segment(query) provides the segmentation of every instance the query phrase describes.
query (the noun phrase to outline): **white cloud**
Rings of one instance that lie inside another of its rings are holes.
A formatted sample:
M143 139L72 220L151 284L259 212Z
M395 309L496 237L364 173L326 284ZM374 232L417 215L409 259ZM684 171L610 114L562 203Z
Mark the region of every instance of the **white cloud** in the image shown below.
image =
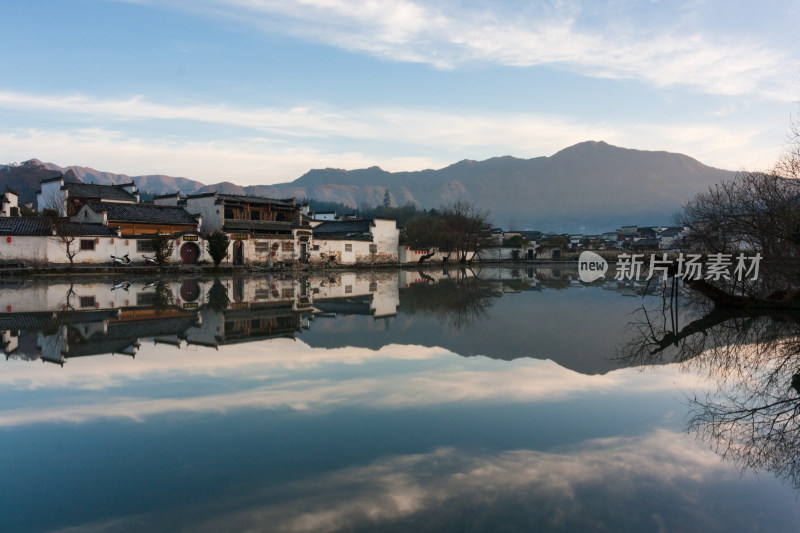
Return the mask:
M601 140L624 147L682 152L710 165L732 169L771 162L778 153L779 145L754 150L763 129L755 125L731 128L718 123L701 121L679 125L639 122L585 122L556 114L438 111L417 108L379 107L356 109L334 109L320 104L285 108L237 107L221 104L179 105L151 102L141 96L123 99L99 99L81 95L40 95L6 91L0 93L0 107L27 110L32 117L57 113L75 123L75 129L58 131L30 129L0 131L0 160L10 161L34 157L63 165L76 164L133 175L161 173L188 177L207 182L228 180L246 184L265 184L294 179L311 168L360 168L377 165L392 172L438 168L464 158L479 159L502 155L529 157L548 155L582 140ZM191 132L180 131L181 124L191 123L239 128L237 135L227 134L224 140L197 140ZM436 157L424 155L436 151Z
M720 518L719 508L707 509L696 500L710 484L740 481L736 472L723 464L717 455L682 434L658 429L642 436L588 440L570 449L544 451L521 449L479 454L443 447L427 453L396 455L277 486L265 485L250 489L246 495L214 500L211 514L201 501L196 509L172 509L156 517L144 515L112 518L108 521L81 525L81 530L101 531L123 529L128 525L146 523L167 525L178 519L182 529L201 532L226 530L256 531L268 524L271 531L296 533L380 529L415 521L419 530L430 531L451 527L466 515L476 519L497 519L491 512L496 508L507 524L537 524L539 529L611 530L629 521L658 531L661 517L648 514L667 505L672 512L667 520L672 523L724 523L734 517Z
M100 357L71 361L68 369L41 366L19 361L10 361L5 367L0 382L8 389L58 388L78 392L70 395L63 394L57 405L0 408L0 427L47 423L83 423L100 419L126 418L138 421L157 414L197 412L226 412L244 409L263 409L324 410L344 406L384 409L392 409L472 402L547 402L592 393L599 394L623 391L627 394L675 391L677 386L688 389L699 386L699 378L682 372L677 367L661 368L658 373L643 373L633 368L590 376L570 371L550 361L525 359L499 363L481 358L465 359L440 348L390 345L376 351L360 348L326 349L309 347L301 342L287 340L258 345L243 351L234 346L221 348L219 352L207 349L189 353L162 346L140 352L135 361L120 362L119 358ZM128 396L126 386L145 380L153 386L163 380L170 382L180 375L190 380L192 376L210 376L240 383L235 392L222 393L198 391L194 396L146 398ZM357 365L371 369L365 375L358 373L333 381L321 370L342 364ZM407 359L428 360L436 364L385 372L380 363ZM87 389L94 391L86 398L79 392ZM103 391L103 401L98 401L99 391Z
M187 177L207 183L230 181L243 185L272 183L293 180L312 168L336 167L341 168L363 168L380 163L387 169L429 168L443 166L444 161L421 157L405 156L379 158L369 154L347 151L325 151L312 148L298 147L261 137L251 137L210 141L198 141L182 139L144 138L121 131L98 128L87 128L75 130L47 130L30 129L0 133L0 160L8 162L36 158L64 166L73 164L132 175L159 174Z
M521 67L547 65L574 71L589 77L639 80L655 86L686 85L711 94L734 95L754 95L789 102L797 96L791 81L800 67L800 61L783 50L765 45L762 39L740 34L718 35L702 32L696 24L684 29L677 20L674 27L651 12L643 18L628 20L624 11L610 7L590 24L583 21L581 7L575 2L542 3L503 9L499 4L478 7L457 2L429 4L407 0L379 2L372 0L306 0L291 2L267 0L209 0L188 2L172 0L173 6L258 26L270 32L281 32L394 61L427 63L438 68L453 68L467 63L482 62Z

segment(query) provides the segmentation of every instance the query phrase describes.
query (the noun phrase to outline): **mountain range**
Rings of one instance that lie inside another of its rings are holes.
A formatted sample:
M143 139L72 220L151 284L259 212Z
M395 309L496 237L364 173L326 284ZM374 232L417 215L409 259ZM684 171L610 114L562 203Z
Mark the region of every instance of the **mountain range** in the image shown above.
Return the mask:
M81 166L65 167L33 160L17 165L0 166L0 186L7 184L20 192L22 202L32 200L40 178L63 173L66 179L105 184L134 181L143 194L218 192L284 198L307 198L341 203L352 208L382 204L386 189L397 206L412 203L421 208L433 208L460 199L468 200L489 211L495 223L506 228L530 228L559 231L600 231L624 224L667 224L684 203L695 194L720 181L732 179L736 173L707 166L686 155L661 151L645 151L616 147L603 142L587 141L564 149L551 156L524 159L507 156L480 161L464 160L440 169L405 172L388 172L376 166L358 170L315 169L290 182L271 185L240 186L226 181L210 185L186 178L157 175L133 176L104 172Z

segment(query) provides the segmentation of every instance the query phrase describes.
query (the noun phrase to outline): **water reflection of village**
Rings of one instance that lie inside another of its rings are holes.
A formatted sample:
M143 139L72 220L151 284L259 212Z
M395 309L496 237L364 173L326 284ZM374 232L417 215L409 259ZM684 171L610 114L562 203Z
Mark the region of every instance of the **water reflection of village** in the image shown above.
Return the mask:
M271 275L257 277L103 280L74 279L46 280L0 280L0 346L8 359L37 360L63 365L68 359L85 356L111 354L134 357L144 341L172 345L178 348L190 346L212 347L277 338L295 338L323 319L352 316L385 323L386 330L399 313L431 315L452 329L461 330L485 319L495 300L505 294L527 291L574 289L581 286L573 268L533 267L513 269L499 268L467 268L409 271L340 271L299 277ZM625 283L610 280L596 285L628 296L658 290L658 284Z

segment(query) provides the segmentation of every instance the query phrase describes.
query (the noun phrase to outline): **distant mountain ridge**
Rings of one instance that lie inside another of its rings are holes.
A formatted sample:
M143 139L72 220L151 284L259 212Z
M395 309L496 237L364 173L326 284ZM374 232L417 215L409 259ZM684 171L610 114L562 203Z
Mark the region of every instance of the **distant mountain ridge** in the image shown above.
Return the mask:
M338 169L314 169L290 183L244 188L248 193L279 197L293 196L340 202L350 206L379 205L387 188L396 204L413 203L420 207L431 208L460 199L468 200L490 211L495 223L504 227L531 228L558 231L576 231L583 227L590 232L613 228L622 224L668 224L686 200L714 184L735 177L735 172L713 168L685 155L660 151L644 151L616 147L603 142L587 141L564 149L551 156L523 159L510 156L497 157L482 161L464 160L441 169L409 172L388 172L376 167L349 171Z
M171 193L176 191L185 192L193 192L205 186L203 183L183 177L173 177L165 175L147 175L131 176L100 171L88 167L76 166L61 167L52 163L42 163L46 168L64 173L72 171L83 183L93 183L107 185L134 182L141 192L156 195Z
M313 169L291 182L269 185L241 186L227 181L207 186L192 179L159 175L133 176L103 172L80 166L63 167L33 160L14 166L0 166L0 186L6 183L29 199L38 186L39 179L63 172L67 178L86 182L108 184L134 181L143 193L153 195L178 191L189 193L218 191L233 194L245 194L281 198L307 198L341 203L351 207L381 205L387 188L395 204L413 203L422 208L432 208L461 199L468 200L491 212L495 223L504 227L529 228L558 231L577 231L582 227L591 232L611 229L622 224L667 224L685 201L714 184L735 177L735 172L709 167L686 155L661 151L646 151L615 147L604 142L586 141L564 149L551 156L523 159L510 156L497 157L482 161L464 160L443 168L406 172L388 172L376 166L353 170L331 169Z

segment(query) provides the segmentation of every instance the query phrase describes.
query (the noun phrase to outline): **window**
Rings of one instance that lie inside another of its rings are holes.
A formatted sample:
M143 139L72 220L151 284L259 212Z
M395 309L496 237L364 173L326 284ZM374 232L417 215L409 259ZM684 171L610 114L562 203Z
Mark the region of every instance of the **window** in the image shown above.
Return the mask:
M136 296L136 306L152 306L155 299L155 292L139 292Z
M251 211L250 215L251 220L256 221L262 220L261 219L261 212L259 211L253 210L255 211Z
M345 293L348 294L352 293L353 292L353 288L352 285L346 285L345 288Z
M351 252L353 251L352 244L345 244L345 252Z
M81 239L80 244L80 250L83 251L94 251L95 249L95 240L89 239Z
M96 302L94 296L80 296L79 300L79 304L81 308L92 307L94 307Z
M262 288L260 289L256 289L254 293L254 299L259 300L265 300L270 298L271 294L270 289L266 288Z
M313 245L312 248L313 251L319 251L320 248L319 245Z
M152 241L148 239L138 239L137 242L137 252L141 252L150 253L155 252L152 245Z
M369 251L372 255L373 254L377 253L377 245L375 244L370 244L369 247Z
M224 210L224 218L227 219L232 219L234 218L234 214L233 209L229 208L226 207Z

